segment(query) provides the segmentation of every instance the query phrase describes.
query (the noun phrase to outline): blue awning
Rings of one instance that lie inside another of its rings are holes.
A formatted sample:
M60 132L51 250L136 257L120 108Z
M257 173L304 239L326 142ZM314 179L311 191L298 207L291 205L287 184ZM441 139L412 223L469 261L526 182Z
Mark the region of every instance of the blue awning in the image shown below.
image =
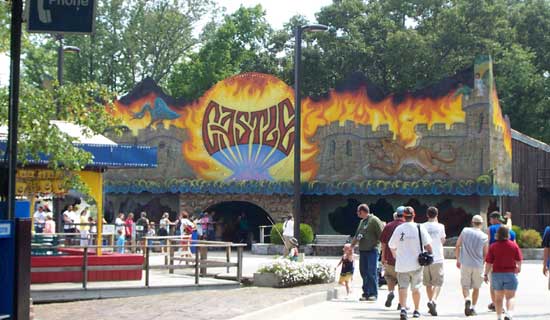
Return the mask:
M153 147L136 145L120 145L122 144L110 145L82 144L74 144L74 145L92 154L93 160L87 167L104 168L157 168L157 148ZM49 157L46 155L40 155L40 160L29 159L29 164L33 165L47 165ZM7 147L7 141L0 141L0 163L7 162L5 155Z

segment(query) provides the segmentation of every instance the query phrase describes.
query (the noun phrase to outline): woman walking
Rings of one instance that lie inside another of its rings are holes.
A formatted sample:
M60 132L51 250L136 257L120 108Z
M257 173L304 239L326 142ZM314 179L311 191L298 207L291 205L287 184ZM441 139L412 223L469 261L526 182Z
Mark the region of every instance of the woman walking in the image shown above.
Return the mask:
M489 282L489 275L491 275L491 286L495 293L495 304L498 320L502 320L503 310L503 301L506 297L506 308L507 312L504 315L504 320L512 320L515 301L515 294L518 284L517 274L521 271L522 254L517 244L509 239L509 229L503 225L496 231L496 242L492 244L489 248L486 260L486 264L484 278L485 282Z

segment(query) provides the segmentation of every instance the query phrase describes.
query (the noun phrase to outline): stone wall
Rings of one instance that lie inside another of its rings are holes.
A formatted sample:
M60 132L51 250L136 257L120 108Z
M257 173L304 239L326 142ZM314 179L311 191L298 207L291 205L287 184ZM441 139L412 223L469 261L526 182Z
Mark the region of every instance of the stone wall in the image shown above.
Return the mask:
M188 193L179 195L180 203L180 210L184 210L192 213L201 212L212 206L222 202L239 201L249 202L260 207L266 211L272 219L278 222L282 221L287 215L293 213L293 201L291 195L263 195L241 194L193 194Z

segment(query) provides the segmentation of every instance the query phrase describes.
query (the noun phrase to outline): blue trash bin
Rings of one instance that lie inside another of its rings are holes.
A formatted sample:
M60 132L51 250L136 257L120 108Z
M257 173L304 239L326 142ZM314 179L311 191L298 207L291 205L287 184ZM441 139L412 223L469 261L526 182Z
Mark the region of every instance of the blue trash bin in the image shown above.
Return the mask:
M190 250L194 255L196 252L196 248L197 247L193 246L199 238L198 233L195 229L192 233L191 238L191 242L192 246L191 246Z

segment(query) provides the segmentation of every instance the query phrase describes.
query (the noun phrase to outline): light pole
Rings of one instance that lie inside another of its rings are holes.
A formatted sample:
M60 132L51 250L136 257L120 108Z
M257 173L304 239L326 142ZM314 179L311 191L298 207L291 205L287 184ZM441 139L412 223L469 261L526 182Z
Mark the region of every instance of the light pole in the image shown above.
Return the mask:
M295 30L295 47L294 70L295 79L294 83L295 99L295 113L294 128L295 132L294 141L294 221L294 237L300 242L301 207L301 97L300 93L301 65L301 49L302 34L305 32L319 32L329 30L328 26L320 24L312 24L310 25L298 26Z
M64 39L62 34L57 34L56 38L59 42L57 60L57 77L59 86L63 86L63 76L64 54L65 52L80 53L80 48L73 46L65 46L63 43L63 39ZM59 116L61 110L61 106L58 102L56 113L57 116Z

